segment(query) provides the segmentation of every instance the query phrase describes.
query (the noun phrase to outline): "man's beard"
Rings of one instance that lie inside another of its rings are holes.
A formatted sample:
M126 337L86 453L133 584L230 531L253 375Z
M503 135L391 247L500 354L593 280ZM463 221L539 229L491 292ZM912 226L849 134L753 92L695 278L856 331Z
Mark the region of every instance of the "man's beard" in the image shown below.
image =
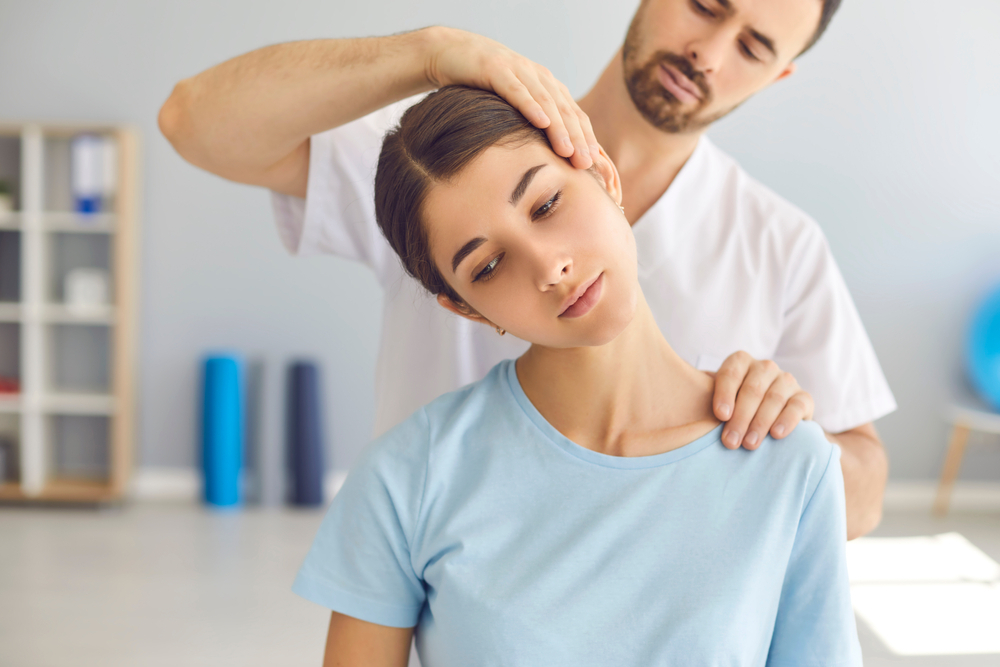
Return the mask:
M687 59L677 54L663 50L657 51L643 64L637 62L637 52L639 12L628 32L623 49L623 70L625 84L635 107L646 120L662 131L670 133L686 133L702 129L728 113L736 107L706 116L698 116L711 104L712 96L704 75L693 67ZM684 111L682 102L663 86L659 79L660 64L668 65L688 78L698 89L702 96L694 108Z

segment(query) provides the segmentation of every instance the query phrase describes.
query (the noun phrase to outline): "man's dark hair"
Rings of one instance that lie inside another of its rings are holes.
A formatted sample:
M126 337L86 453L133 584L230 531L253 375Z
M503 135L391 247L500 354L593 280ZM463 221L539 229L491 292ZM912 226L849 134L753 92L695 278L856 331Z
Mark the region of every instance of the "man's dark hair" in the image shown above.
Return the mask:
M827 28L833 16L836 12L841 4L841 0L822 0L822 7L820 19L811 39L801 51L800 56L811 48L820 38Z

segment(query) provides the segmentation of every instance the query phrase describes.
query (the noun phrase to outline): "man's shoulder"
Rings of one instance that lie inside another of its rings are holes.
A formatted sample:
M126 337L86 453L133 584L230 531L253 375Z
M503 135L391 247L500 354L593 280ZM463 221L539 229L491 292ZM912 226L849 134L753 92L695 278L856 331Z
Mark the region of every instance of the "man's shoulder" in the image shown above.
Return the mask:
M719 147L707 137L702 137L699 148L702 152L705 168L712 176L711 181L721 186L720 203L732 207L733 211L742 222L756 226L762 231L766 230L800 234L805 233L822 235L822 231L815 219L802 209L748 173L736 159Z

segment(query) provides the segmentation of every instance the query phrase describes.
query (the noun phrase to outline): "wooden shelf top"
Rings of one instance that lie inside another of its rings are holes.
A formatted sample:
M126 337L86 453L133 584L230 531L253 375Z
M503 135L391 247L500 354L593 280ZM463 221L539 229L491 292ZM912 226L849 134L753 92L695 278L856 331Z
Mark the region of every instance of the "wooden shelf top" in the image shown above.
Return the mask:
M109 305L80 308L72 308L66 304L43 304L40 313L40 321L56 324L77 324L114 325L116 321L116 311L114 307ZM30 319L25 308L20 302L0 302L0 322L22 322Z
M6 483L0 484L0 500L11 500L85 502L98 502L114 500L121 498L119 492L106 481L63 479L54 479L49 481L37 495L30 495L26 494L19 483Z
M20 211L14 211L12 212L6 212L0 213L0 230L5 229L19 229L21 225L22 215Z
M19 322L22 317L22 308L19 302L0 302L0 322Z

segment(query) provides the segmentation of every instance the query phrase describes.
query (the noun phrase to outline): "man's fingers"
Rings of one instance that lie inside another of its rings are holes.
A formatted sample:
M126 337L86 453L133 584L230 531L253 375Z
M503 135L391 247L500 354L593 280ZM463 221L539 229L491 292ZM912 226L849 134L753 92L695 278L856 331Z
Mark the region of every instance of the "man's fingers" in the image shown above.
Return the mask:
M790 398L770 429L770 434L777 439L785 437L804 419L811 419L813 415L814 403L810 394L800 390Z
M742 384L738 390L731 417L723 431L723 442L726 446L737 447L741 445L752 419L757 412L767 392L773 383L780 375L780 371L775 363L769 360L752 363Z
M493 86L494 91L512 105L534 125L542 129L548 128L551 124L551 119L521 79L510 68L504 68L496 76Z
M742 442L743 447L750 449L756 449L767 435L792 396L800 390L793 376L789 373L781 373L774 381L766 392L760 405L752 419Z
M753 360L748 353L736 352L726 359L715 375L716 382L713 398L713 411L718 419L722 421L729 420L733 414L733 407L739 390L747 374L749 367Z

